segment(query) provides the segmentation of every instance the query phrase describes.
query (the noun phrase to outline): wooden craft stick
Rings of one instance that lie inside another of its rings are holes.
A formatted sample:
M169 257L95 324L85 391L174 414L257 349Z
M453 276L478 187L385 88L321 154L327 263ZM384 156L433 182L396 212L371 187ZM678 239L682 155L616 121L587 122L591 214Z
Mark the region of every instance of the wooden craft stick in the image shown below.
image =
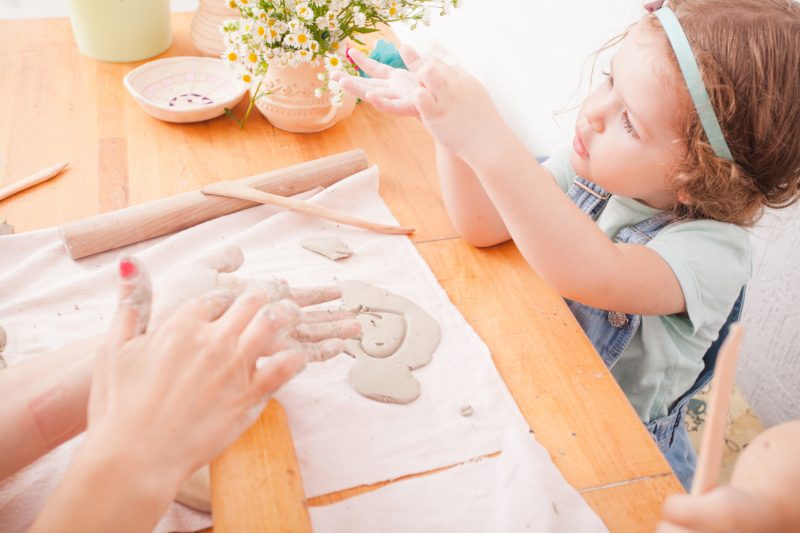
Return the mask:
M62 163L42 170L32 175L17 181L1 189L0 190L0 201L45 181L51 179L61 173L69 163Z
M294 211L356 227L367 229L378 233L407 235L413 233L415 229L377 223L359 218L321 206L310 204L300 200L280 196L263 192L235 182L218 182L205 187L201 190L207 194L225 196L281 207Z
M691 489L691 495L703 494L713 488L717 483L720 471L724 441L724 427L728 411L730 398L735 377L738 356L742 339L743 329L739 322L731 325L728 335L721 348L715 366L714 375L711 387L708 414L701 440L700 451Z
M197 190L64 224L60 229L64 244L72 259L77 259L185 229L209 220L251 207L254 203L237 199L208 196ZM326 187L369 167L367 158L363 150L352 150L242 179L236 182L281 196L290 196L319 187Z
M311 523L306 504L303 484L286 414L283 407L273 398L267 405L260 417L239 439L211 463L211 501L215 533L237 533L245 531L262 531L296 533L311 533Z

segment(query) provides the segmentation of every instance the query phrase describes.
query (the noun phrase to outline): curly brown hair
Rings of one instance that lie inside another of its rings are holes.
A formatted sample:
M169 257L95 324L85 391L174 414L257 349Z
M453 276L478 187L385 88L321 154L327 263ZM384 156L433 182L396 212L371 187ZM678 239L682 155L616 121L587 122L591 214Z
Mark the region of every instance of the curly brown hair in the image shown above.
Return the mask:
M685 113L679 131L685 132L685 154L675 170L673 182L677 200L674 210L679 218L708 218L749 227L756 222L766 207L779 208L788 206L800 198L800 4L793 0L670 0L670 5L680 22L689 40L726 140L733 156L733 162L716 156L708 141L685 86L681 98L692 112ZM682 80L677 60L657 19L648 14L648 25L660 31L672 62L675 75Z

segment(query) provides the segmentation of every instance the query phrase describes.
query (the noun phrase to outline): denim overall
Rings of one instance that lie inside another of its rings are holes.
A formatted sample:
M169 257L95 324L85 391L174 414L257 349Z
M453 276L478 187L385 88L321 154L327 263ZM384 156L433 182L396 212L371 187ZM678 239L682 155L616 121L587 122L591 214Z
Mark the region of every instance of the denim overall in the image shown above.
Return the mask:
M696 462L696 455L690 443L683 420L687 402L711 380L719 348L727 335L730 324L738 320L741 314L744 298L743 288L717 338L703 357L704 367L694 384L670 406L667 415L651 421L645 425L686 490L690 488ZM594 346L609 368L613 367L641 324L641 316L601 310L568 300L568 305ZM595 184L577 176L568 192L570 199L583 211L596 221L606 205L611 195ZM662 213L635 225L622 228L617 234L615 240L622 243L645 244L672 221L670 213Z

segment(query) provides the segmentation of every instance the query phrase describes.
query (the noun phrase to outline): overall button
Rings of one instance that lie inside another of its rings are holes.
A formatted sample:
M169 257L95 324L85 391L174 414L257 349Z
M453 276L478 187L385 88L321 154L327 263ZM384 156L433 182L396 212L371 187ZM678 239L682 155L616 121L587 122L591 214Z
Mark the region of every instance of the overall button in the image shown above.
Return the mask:
M628 316L624 313L614 311L608 312L608 321L613 327L617 328L621 328L627 325L629 321Z

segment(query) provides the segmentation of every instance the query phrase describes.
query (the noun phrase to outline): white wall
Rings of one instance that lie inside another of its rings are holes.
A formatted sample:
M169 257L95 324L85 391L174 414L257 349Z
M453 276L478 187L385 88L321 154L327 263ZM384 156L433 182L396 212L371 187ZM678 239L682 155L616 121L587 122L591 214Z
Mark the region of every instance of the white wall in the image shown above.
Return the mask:
M756 253L753 279L748 286L743 321L746 328L742 358L738 370L737 379L743 392L765 425L769 426L791 419L800 418L800 277L797 270L800 265L800 208L796 205L787 209L766 214L752 233L752 240Z
M581 102L587 93L589 56L615 34L620 32L643 14L640 0L565 0L558 2L539 0L467 0L466 5L448 17L435 17L432 26L411 32L401 25L396 28L397 36L423 50L446 55L476 76L484 83L508 122L536 155L545 155L555 146L571 140L576 110L568 111L554 119L552 114ZM800 277L797 272L800 261L800 209L796 207L766 216L752 234L756 255L753 279L749 285L744 314L746 334L738 375L741 388L765 425L800 417ZM606 64L601 58L595 70L601 71Z
M431 27L420 26L413 32L401 24L395 25L395 31L399 38L419 48L420 52L431 51L437 54L445 54L481 80L490 92L503 115L516 132L536 155L545 155L558 145L572 140L577 109L570 109L579 104L588 93L589 75L592 64L592 54L611 38L621 33L644 13L640 0L563 0L559 2L540 0L466 0L464 7L455 10L452 15L434 18ZM599 74L607 65L608 53L597 62L594 73Z

